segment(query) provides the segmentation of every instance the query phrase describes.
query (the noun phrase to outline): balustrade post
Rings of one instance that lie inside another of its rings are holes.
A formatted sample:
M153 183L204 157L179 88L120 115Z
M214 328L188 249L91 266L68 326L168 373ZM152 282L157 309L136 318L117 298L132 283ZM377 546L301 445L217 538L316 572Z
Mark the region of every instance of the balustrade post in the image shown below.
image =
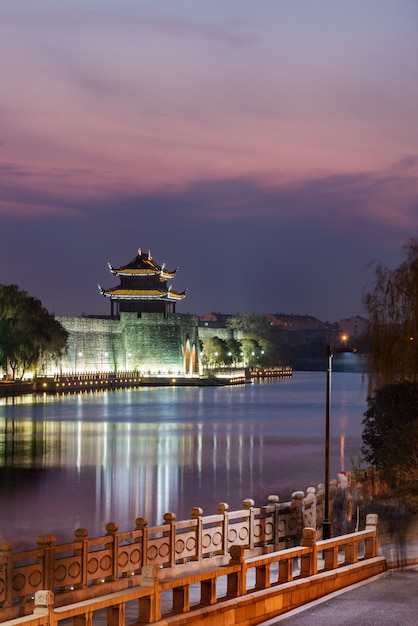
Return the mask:
M135 520L136 525L135 530L142 531L140 537L136 537L135 540L136 543L141 543L141 558L140 562L139 567L144 566L147 562L148 540L148 520L144 518L140 517Z
M232 598L246 594L246 575L244 555L245 553L244 546L240 545L232 545L230 549L230 559L229 564L232 565L236 564L241 566L239 572L233 572L227 575L227 597Z
M279 501L280 500L278 495L269 495L267 499L268 503L268 505L275 506Z
M74 534L76 539L76 541L80 543L81 547L74 550L74 556L80 556L81 570L81 579L80 583L76 584L75 587L77 589L82 589L88 587L88 533L87 529L81 528L75 530Z
M248 498L243 500L243 508L249 511L249 515L247 519L248 527L248 536L249 544L248 546L250 550L254 550L254 505L255 503L253 499Z
M191 556L191 561L202 561L202 545L203 525L203 521L202 517L203 513L203 509L199 507L194 507L191 511L191 518L196 521L194 526L195 536L195 555Z
M223 520L219 523L222 527L222 546L221 551L217 551L217 555L218 554L226 555L228 553L229 541L229 522L228 515L229 505L226 503L219 503L217 506L217 513L223 516Z
M35 608L34 609L33 614L39 616L46 616L53 612L54 608L54 592L47 590L39 590L35 592L34 601Z
M297 491L292 493L289 513L288 530L289 534L292 539L291 546L297 546L301 544L302 538L302 534L305 521L305 513L304 509L305 503L305 496L303 491Z
M161 615L160 598L161 598L160 587L158 583L158 567L154 565L143 565L141 569L142 578L141 587L154 587L154 594L145 596L138 599L138 619L140 624L147 624L161 619Z
M12 576L13 568L13 557L12 553L13 545L11 542L0 542L0 579L3 589L0 595L0 607L8 607L12 605L13 601L13 588L12 584L13 574Z
M111 550L112 569L112 573L105 578L106 582L112 582L118 579L118 573L119 539L118 534L119 524L112 522L110 522L105 525L106 531L106 536L111 536L113 539L111 543L105 545L106 548Z
M366 519L366 531L374 530L374 536L369 538L365 538L365 549L364 558L372 558L378 555L379 545L378 534L378 530L379 516L376 514L367 514Z
M175 564L175 555L176 533L176 525L175 521L177 516L172 512L168 512L164 514L164 522L169 525L169 530L163 533L168 538L169 546L169 562L168 566L172 568Z
M51 535L42 535L37 537L36 541L38 548L43 549L43 555L41 559L43 563L43 579L42 584L45 589L55 589L55 581L54 577L55 567L55 536Z
M316 491L315 487L308 487L306 492L305 505L308 505L308 509L310 509L310 515L311 519L309 521L306 525L308 527L318 529L317 514L317 506Z
M269 542L265 537L264 546L264 552L267 553L271 552L275 550L277 528L276 527L276 507L279 503L280 500L278 495L269 495L267 499L268 504L265 509L268 513L268 517L266 516L264 520L264 525L266 526L270 520L272 528L272 536ZM268 511L269 508L273 509Z
M306 577L312 576L318 572L318 554L316 540L316 532L314 528L303 528L302 537L302 546L311 548L309 554L305 555L301 555L301 561L300 572L301 576Z

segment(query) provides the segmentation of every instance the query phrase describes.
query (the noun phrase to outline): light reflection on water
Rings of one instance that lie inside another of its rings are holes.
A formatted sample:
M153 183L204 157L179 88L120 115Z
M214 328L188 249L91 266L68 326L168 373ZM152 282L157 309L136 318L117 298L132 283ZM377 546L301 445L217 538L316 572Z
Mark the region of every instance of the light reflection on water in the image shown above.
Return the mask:
M286 500L293 489L314 486L323 481L324 468L325 398L326 373L296 372L291 379L284 379L275 383L213 388L143 388L134 390L76 395L26 397L0 400L0 540L10 540L17 546L33 545L38 534L55 534L58 541L71 540L75 528L86 527L91 537L103 534L106 522L116 521L122 530L134 529L136 517L145 517L151 526L162 522L164 513L171 511L180 519L187 519L193 506L201 506L206 515L214 513L218 502L227 502L232 510L241 508L242 500L250 496L259 505L265 503L267 495L274 492ZM360 374L334 373L332 383L331 442L331 475L336 475L342 463L350 470L350 454L357 458L361 445L361 422L366 406L366 390Z

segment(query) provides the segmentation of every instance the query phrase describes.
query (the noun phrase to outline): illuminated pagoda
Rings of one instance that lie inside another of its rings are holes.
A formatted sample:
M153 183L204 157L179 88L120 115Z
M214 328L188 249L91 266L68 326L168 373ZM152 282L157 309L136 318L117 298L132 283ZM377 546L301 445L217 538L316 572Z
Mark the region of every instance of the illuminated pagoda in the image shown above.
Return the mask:
M119 268L115 268L109 263L109 268L113 275L118 276L120 282L118 286L108 289L102 289L99 284L100 293L111 300L111 316L115 317L122 312L131 312L140 313L144 312L155 313L162 313L166 316L171 313L175 313L176 303L185 297L186 291L181 293L174 291L166 282L175 277L177 270L169 271L165 269L165 263L161 266L154 261L150 252L144 253L138 248L138 255L128 264Z

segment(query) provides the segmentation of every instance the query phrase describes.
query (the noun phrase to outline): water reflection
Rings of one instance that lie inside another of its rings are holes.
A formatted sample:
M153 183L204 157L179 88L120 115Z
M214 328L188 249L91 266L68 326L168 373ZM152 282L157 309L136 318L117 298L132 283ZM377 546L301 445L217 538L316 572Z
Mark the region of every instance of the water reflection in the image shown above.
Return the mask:
M0 402L0 472L1 538L23 545L33 545L36 535L54 533L60 541L70 539L76 527L86 527L90 536L103 534L106 521L116 521L124 531L134 527L136 517L146 517L151 525L162 522L164 512L173 511L179 519L187 518L192 507L201 506L206 514L215 513L217 502L228 502L231 509L240 508L243 498L252 497L260 505L271 492L285 498L294 490L323 482L325 373L297 373L278 384L208 389L147 389L68 396L9 399ZM361 375L336 373L333 380L332 443L331 466L335 476L340 468L342 435L346 454L358 455L366 393L361 384Z

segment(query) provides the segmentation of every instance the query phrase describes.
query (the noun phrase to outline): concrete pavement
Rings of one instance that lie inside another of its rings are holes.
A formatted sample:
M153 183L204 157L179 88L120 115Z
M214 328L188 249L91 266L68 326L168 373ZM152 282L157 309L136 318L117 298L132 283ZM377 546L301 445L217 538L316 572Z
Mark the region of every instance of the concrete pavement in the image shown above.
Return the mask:
M418 566L413 566L402 570L390 570L386 573L370 580L350 587L347 591L339 592L290 612L278 618L264 622L262 626L377 626L418 626Z
M403 568L394 568L379 576L350 587L343 591L333 594L263 623L262 626L397 626L418 626L418 543L408 543L407 548L390 544L381 547L381 553L387 557L389 568L400 551L408 563L416 563Z

